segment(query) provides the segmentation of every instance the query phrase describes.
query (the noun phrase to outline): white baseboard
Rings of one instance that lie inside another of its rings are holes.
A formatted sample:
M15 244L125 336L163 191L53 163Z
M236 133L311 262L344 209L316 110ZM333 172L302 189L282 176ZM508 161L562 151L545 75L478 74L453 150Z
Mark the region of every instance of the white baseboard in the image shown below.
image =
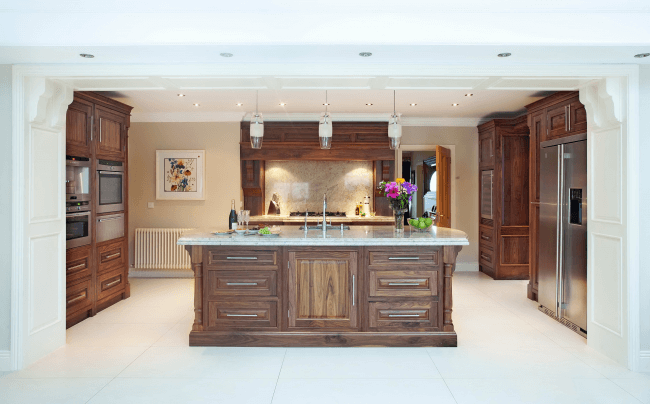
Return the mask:
M11 366L11 352L8 350L0 350L0 371L9 371L13 370Z
M639 367L638 371L641 372L650 372L650 351L640 351L639 356Z
M129 277L132 278L193 278L194 276L192 269L136 269L130 266L129 271Z
M456 265L455 270L458 271L478 271L479 269L479 263L477 262L457 262Z

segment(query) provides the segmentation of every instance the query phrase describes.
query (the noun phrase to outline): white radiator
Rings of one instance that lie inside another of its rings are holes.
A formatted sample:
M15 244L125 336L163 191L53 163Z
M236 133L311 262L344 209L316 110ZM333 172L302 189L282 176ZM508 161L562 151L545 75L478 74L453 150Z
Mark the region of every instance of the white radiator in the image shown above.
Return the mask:
M137 228L135 231L135 258L134 269L191 269L191 263L189 255L184 247L176 244L179 237L184 232L193 229L169 228Z

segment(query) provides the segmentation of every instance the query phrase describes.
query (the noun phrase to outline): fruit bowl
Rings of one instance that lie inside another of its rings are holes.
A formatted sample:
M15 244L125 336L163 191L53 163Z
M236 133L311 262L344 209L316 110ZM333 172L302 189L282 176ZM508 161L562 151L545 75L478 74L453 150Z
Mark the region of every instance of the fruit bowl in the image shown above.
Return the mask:
M428 232L433 225L433 220L429 218L422 218L422 220L416 218L412 218L408 220L408 221L411 232L419 232L423 233Z

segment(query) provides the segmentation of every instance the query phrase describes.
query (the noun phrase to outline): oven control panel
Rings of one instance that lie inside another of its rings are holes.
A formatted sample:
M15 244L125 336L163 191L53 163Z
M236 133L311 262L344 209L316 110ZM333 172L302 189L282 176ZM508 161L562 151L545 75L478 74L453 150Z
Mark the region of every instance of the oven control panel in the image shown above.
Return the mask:
M66 205L66 212L69 213L75 212L90 211L90 202L88 201L82 201L80 202L67 202Z

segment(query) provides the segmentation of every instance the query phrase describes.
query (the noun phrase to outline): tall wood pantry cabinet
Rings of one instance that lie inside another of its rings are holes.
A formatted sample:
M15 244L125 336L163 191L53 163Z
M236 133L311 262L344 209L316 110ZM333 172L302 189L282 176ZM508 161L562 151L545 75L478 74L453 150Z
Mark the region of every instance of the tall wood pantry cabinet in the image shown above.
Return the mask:
M550 96L526 106L528 111L527 120L530 131L530 166L529 177L530 207L529 211L530 235L530 279L527 292L528 298L536 301L538 293L538 267L539 253L538 244L540 197L540 143L548 140L552 140L583 133L587 131L587 119L585 107L579 100L579 92L558 92Z
M128 150L127 146L131 107L93 92L75 92L73 101L68 108L66 118L66 155L87 158L91 160L90 177L91 211L91 243L83 246L66 249L66 322L69 327L130 296L128 277ZM99 159L122 162L124 167L124 210L120 212L111 212L107 215L124 213L124 236L100 242L97 241L96 224L106 214L97 212L97 163Z
M479 140L479 270L495 279L529 279L529 133L525 115L515 119L496 119L478 126Z

